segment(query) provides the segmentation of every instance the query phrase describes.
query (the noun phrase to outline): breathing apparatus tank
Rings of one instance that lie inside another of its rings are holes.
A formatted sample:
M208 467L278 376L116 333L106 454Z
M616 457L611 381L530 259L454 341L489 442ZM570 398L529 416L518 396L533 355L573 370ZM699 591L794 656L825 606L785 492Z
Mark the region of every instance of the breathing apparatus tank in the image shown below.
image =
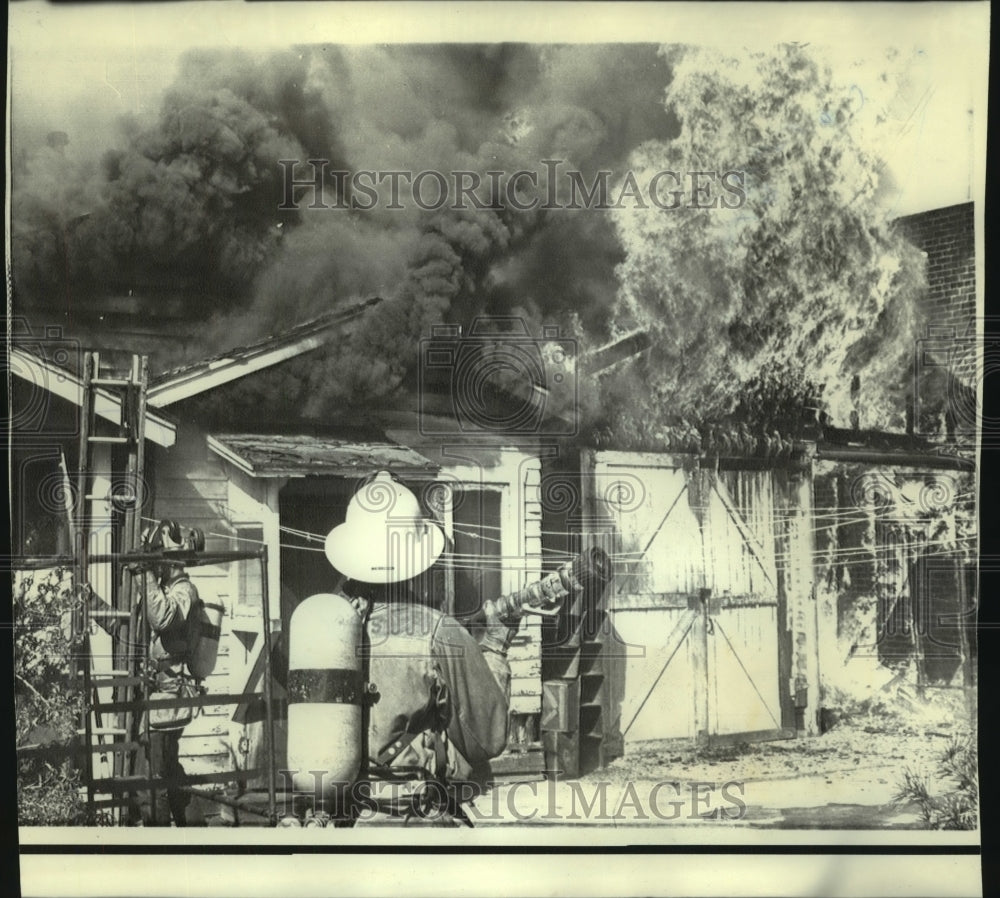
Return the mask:
M188 645L187 650L187 666L191 675L200 681L212 675L217 661L221 631L221 625L225 610L223 605L199 600L191 606L187 620Z
M359 775L362 751L362 707L365 686L361 660L362 619L348 600L336 594L316 594L302 601L292 614L289 627L288 712L288 766L292 773L293 792L314 795L325 807L315 807L314 812L335 814L344 807L349 789Z

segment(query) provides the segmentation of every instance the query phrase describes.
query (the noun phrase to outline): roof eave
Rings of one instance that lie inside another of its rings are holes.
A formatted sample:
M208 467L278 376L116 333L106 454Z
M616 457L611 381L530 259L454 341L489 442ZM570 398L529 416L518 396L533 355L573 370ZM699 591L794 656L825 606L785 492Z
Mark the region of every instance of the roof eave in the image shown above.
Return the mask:
M148 391L148 405L160 408L174 404L316 349L327 343L334 331L357 318L367 309L381 301L380 297L373 297L355 305L334 316L295 328L285 335L233 352L231 356L215 359L151 385Z
M10 367L11 373L77 406L83 406L83 384L76 375L49 362L16 345L10 348ZM147 411L145 426L145 437L165 449L173 446L176 440L176 423L164 417ZM117 426L122 424L122 403L120 398L104 388L96 388L94 396L94 410L97 415Z

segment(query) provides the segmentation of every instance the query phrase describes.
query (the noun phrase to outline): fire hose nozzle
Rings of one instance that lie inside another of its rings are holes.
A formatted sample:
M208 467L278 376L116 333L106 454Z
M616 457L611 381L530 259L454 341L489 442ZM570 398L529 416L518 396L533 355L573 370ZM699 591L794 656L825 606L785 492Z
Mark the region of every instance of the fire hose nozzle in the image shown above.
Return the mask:
M553 572L514 593L498 598L495 602L498 611L503 619L516 620L526 614L534 614L542 616L553 616L558 614L566 597L580 593L589 583L600 590L611 580L612 568L609 556L602 549L594 547L576 556L573 560L562 565Z

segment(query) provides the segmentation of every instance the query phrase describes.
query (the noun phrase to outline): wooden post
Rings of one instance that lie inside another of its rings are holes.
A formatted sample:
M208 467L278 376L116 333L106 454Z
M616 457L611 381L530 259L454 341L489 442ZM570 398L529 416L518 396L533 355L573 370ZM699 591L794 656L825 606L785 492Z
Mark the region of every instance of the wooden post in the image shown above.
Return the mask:
M814 552L812 502L812 463L803 471L786 470L784 481L785 500L782 507L785 514L784 567L783 576L789 626L792 631L791 686L794 698L796 725L799 735L815 735L818 731L818 710L820 682L817 639L819 622L815 592L813 564Z
M696 746L703 747L708 744L710 736L709 706L710 684L708 645L709 626L708 617L708 599L714 579L713 562L709 544L711 537L709 529L709 509L715 473L710 470L699 468L692 472L688 492L690 505L699 523L702 548L702 588L696 598L692 597L692 606L699 612L692 625L691 634L691 653L694 688L693 703L693 716Z
M958 616L960 651L960 661L962 668L965 706L970 725L975 725L976 717L976 702L971 650L967 626L967 617L970 609L967 608L967 595L966 582L961 554L957 553L955 558L954 571L955 588L958 599Z
M272 658L272 649L268 570L268 550L265 544L261 549L260 561L262 588L263 641L262 648L264 655L263 691L265 706L265 737L266 743L268 803L269 821L273 824L277 822L276 801L275 738L274 734L272 676L271 664Z

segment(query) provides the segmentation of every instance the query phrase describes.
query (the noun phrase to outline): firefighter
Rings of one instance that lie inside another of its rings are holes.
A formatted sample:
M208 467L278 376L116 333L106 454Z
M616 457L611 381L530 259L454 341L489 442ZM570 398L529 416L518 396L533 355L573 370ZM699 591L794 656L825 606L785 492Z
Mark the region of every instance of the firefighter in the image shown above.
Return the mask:
M176 562L164 562L143 570L146 579L144 612L150 628L149 671L152 678L150 700L191 697L202 690L187 668L191 643L192 609L200 604L200 598L183 565ZM145 747L145 776L173 780L172 786L145 791L140 808L142 825L169 826L187 826L186 811L191 797L178 787L184 780L185 772L179 758L180 737L193 716L190 708L154 708L149 711L149 740ZM149 551L176 550L184 547L179 525L171 521L163 521L143 536L143 548Z
M328 533L325 546L326 558L342 577L334 592L307 597L292 614L288 640L289 758L296 796L281 826L328 825L332 807L335 826L355 820L358 807L429 819L438 825L471 824L461 805L479 795L490 776L489 761L502 753L507 745L511 674L507 654L526 608L553 612L568 596L581 594L588 582L602 590L611 577L610 559L595 547L513 594L483 599L466 625L436 609L431 570L446 548L447 541L438 524L424 516L415 495L383 471L364 484L349 503L345 522ZM346 800L341 787L361 773L360 784L373 790ZM392 785L388 802L372 801L376 788ZM378 699L361 715L357 710L374 687ZM313 788L312 808L303 792Z
M346 522L329 533L325 547L328 560L342 576L338 593L351 601L366 621L369 679L378 689L378 700L370 709L366 736L367 768L373 777L395 779L410 771L421 782L474 784L481 789L489 773L489 760L504 752L507 742L510 669L506 653L520 620L504 619L492 603L487 603L478 640L455 619L426 604L430 569L445 549L446 539L437 524L423 516L416 496L383 471L362 487L349 503ZM463 812L451 798L433 814L438 821ZM301 814L285 817L283 826L300 825Z

